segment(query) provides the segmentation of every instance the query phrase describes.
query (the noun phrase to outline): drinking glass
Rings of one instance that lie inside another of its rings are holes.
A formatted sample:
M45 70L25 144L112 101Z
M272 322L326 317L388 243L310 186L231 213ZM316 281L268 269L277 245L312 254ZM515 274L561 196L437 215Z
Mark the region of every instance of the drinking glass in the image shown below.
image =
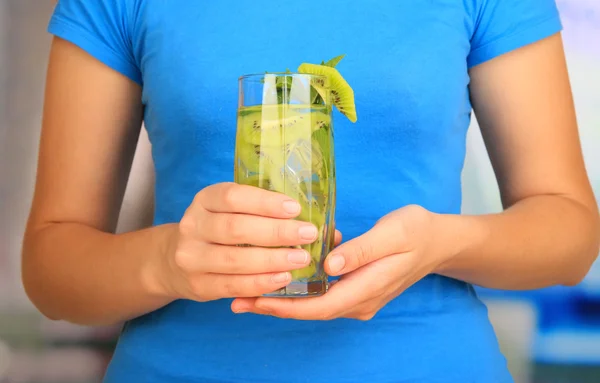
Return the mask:
M323 261L333 247L334 235L334 222L336 191L331 98L324 76L289 73L271 73L267 74L246 75L239 78L239 95L235 152L234 178L237 183L261 188L285 194L301 204L301 212L296 219L314 224L318 229L318 238L311 244L296 247L305 249L310 255L311 261L309 266L292 272L292 282L286 287L265 296L296 297L324 295L328 287L328 279L323 267Z

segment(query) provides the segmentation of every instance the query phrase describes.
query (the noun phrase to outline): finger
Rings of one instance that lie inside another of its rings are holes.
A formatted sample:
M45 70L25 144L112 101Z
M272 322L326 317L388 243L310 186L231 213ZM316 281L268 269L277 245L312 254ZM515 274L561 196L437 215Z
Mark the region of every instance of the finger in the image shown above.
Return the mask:
M232 183L220 183L208 187L202 190L197 196L198 202L207 210L216 213L239 213L256 215L275 218L292 218L297 216L300 212L301 208L298 202L283 194L251 186Z
M338 247L327 256L325 264L325 271L332 276L336 276L346 274L372 262L397 252L398 247L392 230L394 226L388 225L377 225L366 233L343 244Z
M273 292L286 286L291 282L291 274L287 272L279 273L255 275L238 275L208 274L203 276L202 285L197 288L201 289L205 289L209 286L212 295L216 298L256 297Z
M354 288L345 281L341 280L330 288L326 294L318 297L297 299L281 298L259 297L254 303L254 308L249 311L259 314L265 312L270 315L282 318L289 318L301 320L330 320L341 317L348 311L365 300L369 290L359 286Z
M256 314L265 315L270 315L270 312L262 310L260 310L255 307L255 303L257 298L237 298L232 301L231 305L231 309L234 313L239 314L247 313L251 312Z
M343 277L322 296L313 298L295 299L260 297L253 301L254 307L249 310L258 314L265 312L273 316L303 320L329 320L342 317L357 317L361 319L369 313L355 314L356 309L366 303L384 296L382 292L389 283L389 278L381 276L390 275L390 267L394 267L394 261L386 259L372 263L358 270Z
M277 219L241 214L219 213L206 213L205 219L198 226L198 235L209 242L227 245L242 244L249 244L257 246L294 246L312 243L317 239L318 229L312 224L295 220L285 219Z
M256 307L256 302L258 298L238 298L233 301L231 306L232 310L236 313L241 313L252 312L256 314L268 315L272 315L274 313L268 309L263 309ZM335 280L330 283L330 290L336 283L340 280ZM273 297L269 299L274 299Z
M238 313L239 314L249 312L255 309L255 302L257 298L237 298L232 301L231 305L231 309L234 313Z
M364 279L359 274L364 273L382 276L377 282L379 283L371 286L377 293L378 298L364 301L343 315L344 318L364 320L368 320L372 319L375 313L427 274L427 271L419 270L406 254L398 254L385 257L343 277L346 279L350 276L358 275L358 279Z
M340 245L342 241L342 234L339 230L335 230L334 243L334 247L336 247Z
M302 249L249 247L231 246L193 242L184 244L175 256L178 266L189 273L201 271L210 273L227 274L257 274L275 272L289 271L306 267L310 262L310 257L307 251Z

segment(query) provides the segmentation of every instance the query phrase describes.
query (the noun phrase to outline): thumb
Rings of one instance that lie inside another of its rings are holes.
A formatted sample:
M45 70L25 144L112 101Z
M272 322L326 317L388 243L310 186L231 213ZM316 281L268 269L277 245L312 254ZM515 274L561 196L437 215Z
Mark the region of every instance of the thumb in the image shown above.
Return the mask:
M394 254L398 248L392 225L378 224L366 233L343 244L338 247L327 256L325 263L325 271L331 276L336 276L348 273L386 256Z

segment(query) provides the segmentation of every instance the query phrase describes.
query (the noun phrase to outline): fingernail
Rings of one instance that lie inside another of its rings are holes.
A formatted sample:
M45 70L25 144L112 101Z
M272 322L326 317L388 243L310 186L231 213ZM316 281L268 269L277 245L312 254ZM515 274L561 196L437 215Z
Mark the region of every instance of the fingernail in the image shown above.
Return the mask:
M295 214L299 213L301 208L299 204L295 201L285 201L283 204L283 208L286 213L291 214Z
M290 273L286 272L282 273L276 274L271 277L271 280L272 282L277 284L287 282L291 277Z
M309 259L309 254L305 251L296 251L294 252L290 252L288 255L288 260L290 263L297 264L304 264L308 263Z
M249 311L245 309L238 309L234 311L234 313L239 314L248 313Z
M345 264L345 258L342 256L344 255L336 254L335 255L331 255L328 259L328 263L330 271L334 273L336 273L340 271L344 268Z
M304 226L299 229L299 235L301 239L308 240L315 240L317 237L318 233L317 229L313 226L312 225L310 226Z

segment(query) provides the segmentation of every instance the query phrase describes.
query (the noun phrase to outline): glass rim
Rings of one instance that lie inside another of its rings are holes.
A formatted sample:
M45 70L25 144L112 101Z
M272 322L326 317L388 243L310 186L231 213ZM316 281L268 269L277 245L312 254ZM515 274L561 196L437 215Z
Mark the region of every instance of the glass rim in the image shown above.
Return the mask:
M301 77L321 79L325 79L328 77L324 75L299 73L295 72L290 73L286 72L271 72L267 73L256 73L243 75L238 78L238 81L251 80L249 81L255 80L259 81L264 78L268 75L274 75L278 77Z

